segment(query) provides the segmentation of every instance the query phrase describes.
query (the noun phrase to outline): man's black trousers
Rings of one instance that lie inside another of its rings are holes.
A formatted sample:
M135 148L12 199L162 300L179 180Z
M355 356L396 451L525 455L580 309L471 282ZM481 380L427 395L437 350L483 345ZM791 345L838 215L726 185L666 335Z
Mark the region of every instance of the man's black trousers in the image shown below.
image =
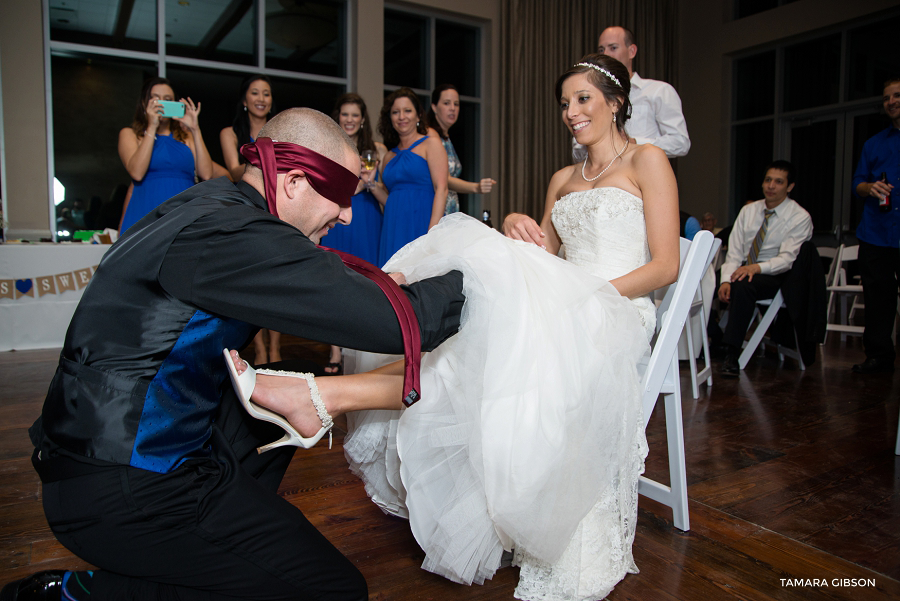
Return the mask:
M92 600L158 599L163 600L219 599L365 601L369 596L362 573L310 524L298 509L276 494L295 447L285 447L257 455L255 447L281 437L281 429L248 417L229 388L212 433L213 457L189 461L166 475L125 466L94 467L64 457L35 462L43 481L43 500L46 517L57 539L80 558L102 569L95 572L92 585Z
M898 288L900 281L900 250L896 247L882 247L860 241L858 258L865 306L865 328L863 336L864 347L867 358L893 363L896 354L892 335L897 314Z

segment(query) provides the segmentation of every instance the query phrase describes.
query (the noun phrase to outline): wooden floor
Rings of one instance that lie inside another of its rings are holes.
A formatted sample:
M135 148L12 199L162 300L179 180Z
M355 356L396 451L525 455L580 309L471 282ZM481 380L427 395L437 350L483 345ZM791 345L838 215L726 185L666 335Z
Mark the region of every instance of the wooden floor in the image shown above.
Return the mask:
M893 455L900 401L900 374L857 377L848 368L863 358L858 338L842 344L833 335L814 366L803 372L770 356L754 358L740 379L717 378L711 392L702 387L700 400L690 398L688 378L683 374L683 402L692 529L685 534L673 528L669 510L642 497L634 552L641 574L628 576L608 598L614 600L782 599L787 600L900 600L900 458ZM511 600L518 574L515 568L503 568L486 585L468 587L455 584L418 569L423 557L404 520L386 516L368 500L359 481L348 471L337 435L333 451L322 444L310 451L298 451L280 490L359 568L369 582L370 600ZM86 566L56 542L43 517L39 482L29 463L31 449L25 430L38 415L59 351L0 352L0 583L43 569ZM665 427L659 411L650 420L647 474L655 479L666 479ZM305 356L324 362L326 347L306 345L288 337L285 341L285 358Z

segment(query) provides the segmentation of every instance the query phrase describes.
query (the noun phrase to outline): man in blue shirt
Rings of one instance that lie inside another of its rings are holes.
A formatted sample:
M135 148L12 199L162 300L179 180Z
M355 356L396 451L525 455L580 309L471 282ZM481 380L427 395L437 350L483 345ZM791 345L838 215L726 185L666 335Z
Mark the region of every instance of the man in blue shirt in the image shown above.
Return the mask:
M885 82L883 100L884 109L891 120L891 126L866 141L852 183L853 191L865 201L862 218L856 232L859 243L859 262L864 294L866 324L863 338L866 360L852 368L855 373L867 374L893 371L896 352L891 336L894 326L900 277L900 193L892 191L900 184L900 77ZM883 210L884 198L888 196L890 210ZM883 173L888 181L881 181Z

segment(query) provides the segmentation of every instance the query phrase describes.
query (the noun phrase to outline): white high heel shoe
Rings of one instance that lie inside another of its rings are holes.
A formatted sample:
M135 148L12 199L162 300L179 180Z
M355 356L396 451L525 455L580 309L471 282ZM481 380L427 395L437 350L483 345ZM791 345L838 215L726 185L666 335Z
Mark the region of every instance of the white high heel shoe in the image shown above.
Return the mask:
M287 445L298 446L307 449L313 447L327 432L329 435L329 450L332 445L332 436L331 431L333 424L332 418L328 413L319 393L313 374L286 371L266 370L256 370L248 364L246 370L239 375L231 357L229 349L224 349L223 353L226 361L233 386L245 410L254 418L276 424L285 430L285 436L278 440L258 448L258 454L275 448ZM251 401L250 398L255 386L257 374L301 378L307 381L312 402L323 425L319 431L311 437L304 437L282 416Z

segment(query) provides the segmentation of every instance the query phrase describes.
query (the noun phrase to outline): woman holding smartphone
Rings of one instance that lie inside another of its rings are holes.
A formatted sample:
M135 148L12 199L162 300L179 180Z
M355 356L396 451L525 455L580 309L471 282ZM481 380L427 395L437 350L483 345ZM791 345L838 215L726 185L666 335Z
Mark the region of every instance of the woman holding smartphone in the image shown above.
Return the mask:
M188 98L177 101L183 106L182 116L168 116L175 114L170 110L181 108L163 104L175 102L175 94L168 79L158 77L149 79L144 83L132 125L121 130L119 134L118 151L124 166L133 180L133 191L124 209L119 231L123 233L131 226L166 200L195 184L195 174L202 180L209 179L213 173L213 165L197 121L201 106Z

